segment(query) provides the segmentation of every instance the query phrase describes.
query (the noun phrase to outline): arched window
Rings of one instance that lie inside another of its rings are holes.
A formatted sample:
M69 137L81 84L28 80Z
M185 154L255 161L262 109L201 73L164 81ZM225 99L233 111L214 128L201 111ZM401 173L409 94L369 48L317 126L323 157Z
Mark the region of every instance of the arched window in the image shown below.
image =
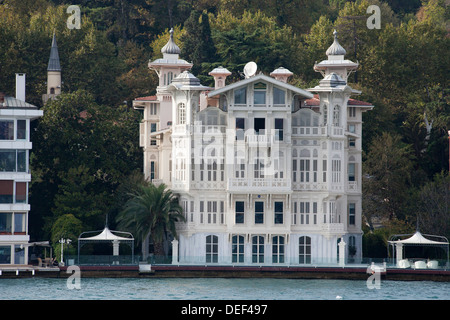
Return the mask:
M264 263L264 236L253 236L252 239L252 263Z
M217 263L218 261L218 237L214 235L208 235L206 238L206 263Z
M299 238L299 263L302 264L310 264L311 262L311 238L307 236L303 236Z
M185 124L186 122L186 105L183 103L179 103L178 106L178 124Z
M243 263L244 261L244 236L240 235L236 235L232 237L232 263Z
M55 88L51 87L53 88L50 88L50 94L55 94Z
M284 236L273 236L272 239L272 262L275 263L284 263L285 251L284 245L285 241L285 240Z

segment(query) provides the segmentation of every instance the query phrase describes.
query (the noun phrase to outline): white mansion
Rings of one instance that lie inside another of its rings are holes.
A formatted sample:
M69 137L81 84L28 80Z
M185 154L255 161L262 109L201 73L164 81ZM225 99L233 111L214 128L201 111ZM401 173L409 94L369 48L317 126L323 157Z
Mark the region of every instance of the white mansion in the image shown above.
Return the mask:
M178 196L187 222L178 223L178 240L173 241L173 264L220 264L295 265L345 262L344 259L358 261L362 256L361 207L361 151L362 113L373 108L371 104L349 98L352 94L361 94L347 85L347 76L359 65L344 58L345 50L338 42L336 32L332 44L326 52L328 59L314 65L314 69L324 75L319 85L306 91L286 83L292 73L281 66L269 75L257 74L253 64L248 64L245 79L226 85L226 77L232 73L220 66L209 73L215 79L215 88L203 87L197 78L187 71L193 65L179 58L180 48L174 43L172 32L169 42L162 48L163 58L150 62L149 67L159 75L159 83L156 96L138 98L133 102L135 109L143 109L143 120L140 127L140 144L144 150L144 172L146 177L155 183L165 183Z

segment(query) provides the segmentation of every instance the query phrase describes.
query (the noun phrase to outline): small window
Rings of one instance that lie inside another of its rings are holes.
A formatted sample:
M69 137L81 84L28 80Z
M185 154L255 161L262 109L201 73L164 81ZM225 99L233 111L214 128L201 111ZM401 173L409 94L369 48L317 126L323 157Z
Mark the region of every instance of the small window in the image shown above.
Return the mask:
M234 104L246 104L246 87L238 89L237 88L234 92Z
M264 223L264 202L257 201L256 203L255 201L255 224L260 224Z

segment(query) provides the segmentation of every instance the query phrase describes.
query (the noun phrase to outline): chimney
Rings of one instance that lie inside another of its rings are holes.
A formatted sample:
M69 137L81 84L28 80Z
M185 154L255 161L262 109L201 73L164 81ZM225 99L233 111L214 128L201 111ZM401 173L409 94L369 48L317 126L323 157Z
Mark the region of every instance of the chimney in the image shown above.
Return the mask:
M25 101L25 84L26 74L24 73L16 73L16 99L20 100Z

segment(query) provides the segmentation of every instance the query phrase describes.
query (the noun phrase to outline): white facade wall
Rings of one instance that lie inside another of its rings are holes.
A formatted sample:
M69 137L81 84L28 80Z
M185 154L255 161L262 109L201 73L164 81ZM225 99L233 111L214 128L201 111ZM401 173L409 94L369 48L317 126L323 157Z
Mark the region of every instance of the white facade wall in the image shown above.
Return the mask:
M158 146L149 146L147 125L141 127L146 129L143 146L146 154L155 153L158 168L152 177L154 183L164 182L177 194L187 222L178 223L178 258L174 258L174 264L262 264L266 265L333 264L338 262L338 242L343 240L346 260L358 262L362 257L361 204L361 158L362 112L373 108L368 104L349 99L352 94L359 93L345 84L349 71L344 67L334 70L320 64L324 77L319 86L306 91L262 74L228 85L221 85L207 95L205 107L200 108L201 93L210 88L204 88L192 74L183 71L168 87L160 87L165 82L161 78L171 66L159 68L160 84L157 91L169 93L171 98L171 127L159 135ZM344 56L329 56L331 65ZM356 65L345 60L350 69ZM144 123L149 120L144 110ZM145 168L149 166L147 154ZM221 67L222 76L227 70ZM307 91L318 93L315 97ZM258 250L263 250L264 254L258 255ZM204 94L201 101L205 104Z

